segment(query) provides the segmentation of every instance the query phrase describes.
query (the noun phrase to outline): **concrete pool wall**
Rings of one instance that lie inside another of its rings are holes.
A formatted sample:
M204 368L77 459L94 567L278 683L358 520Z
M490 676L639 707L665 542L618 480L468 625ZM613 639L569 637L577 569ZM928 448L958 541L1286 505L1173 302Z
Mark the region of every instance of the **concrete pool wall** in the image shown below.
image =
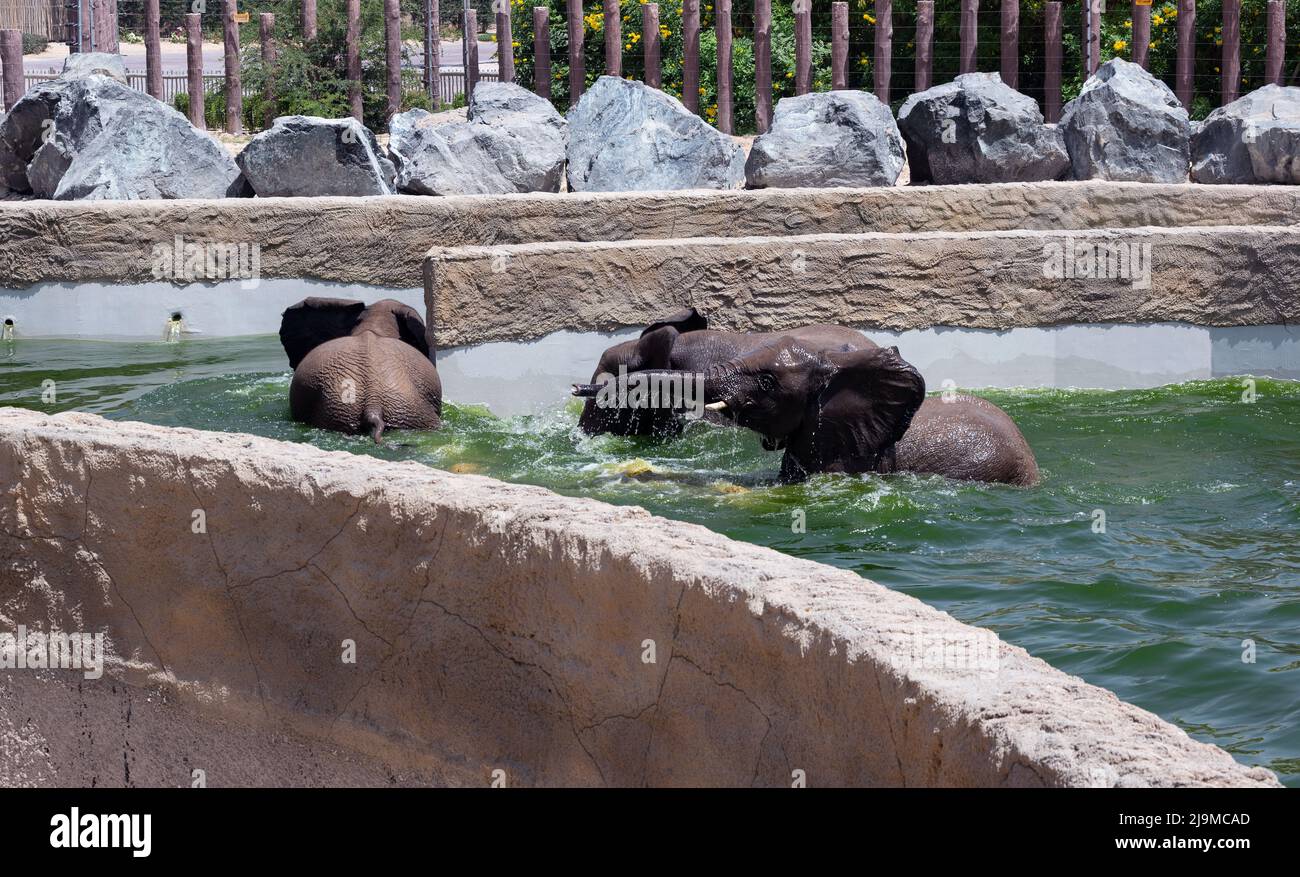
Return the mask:
M1300 191L1288 186L1161 185L1094 181L852 189L764 190L447 197L392 196L372 198L268 198L203 201L65 202L41 201L0 203L0 288L19 290L50 282L140 283L152 280L151 257L155 244L170 245L177 236L188 242L258 243L262 278L301 278L395 289L419 288L423 257L434 246L499 245L539 242L877 232L1032 230L1233 225L1289 225L1300 215Z
M1270 771L1247 767L1152 715L916 600L846 572L726 538L703 528L546 490L252 437L0 408L0 484L13 485L0 517L0 629L107 630L111 662L101 681L64 673L95 704L113 703L122 684L147 693L146 721L171 730L160 743L176 760L157 759L157 745L140 740L129 751L110 750L52 717L66 713L67 687L5 683L0 699L25 703L26 724L0 748L0 775L12 776L15 757L57 751L60 760L35 758L29 775L46 782L118 784L135 757L137 782L189 785L192 768L204 769L210 785L267 782L298 774L322 781L482 784L540 785L1276 786ZM229 740L261 741L246 750L197 733L178 746L175 731L207 721L228 727ZM276 764L266 775L250 768L259 758Z

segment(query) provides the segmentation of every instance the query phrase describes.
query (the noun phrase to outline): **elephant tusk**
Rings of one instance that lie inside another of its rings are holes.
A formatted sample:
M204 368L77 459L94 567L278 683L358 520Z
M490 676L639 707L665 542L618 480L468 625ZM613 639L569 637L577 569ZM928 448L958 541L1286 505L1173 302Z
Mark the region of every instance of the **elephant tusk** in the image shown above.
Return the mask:
M707 410L716 412L725 410L727 408L727 404L724 400L712 403L708 403L703 407Z

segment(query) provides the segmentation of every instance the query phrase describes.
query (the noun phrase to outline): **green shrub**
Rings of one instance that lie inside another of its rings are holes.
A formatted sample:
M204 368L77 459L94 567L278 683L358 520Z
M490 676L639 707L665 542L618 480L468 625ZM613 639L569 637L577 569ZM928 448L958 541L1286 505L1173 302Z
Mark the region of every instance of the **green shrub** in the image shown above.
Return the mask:
M44 36L26 33L21 34L22 40L22 51L24 55L35 54L39 54L45 51L48 46L49 40Z

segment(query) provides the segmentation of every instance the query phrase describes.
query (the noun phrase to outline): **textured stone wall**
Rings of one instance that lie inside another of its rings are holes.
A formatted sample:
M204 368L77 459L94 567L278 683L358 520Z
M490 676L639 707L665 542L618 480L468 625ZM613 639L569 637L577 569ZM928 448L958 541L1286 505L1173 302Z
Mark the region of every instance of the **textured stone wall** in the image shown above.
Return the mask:
M177 234L187 242L256 243L261 246L261 270L264 277L321 279L402 289L419 287L421 261L430 247L538 242L826 233L948 231L1236 224L1288 225L1300 214L1300 191L1284 186L1213 186L1081 182L855 189L533 195L486 197L283 198L182 201L0 203L0 287L21 288L44 281L91 281L140 282L152 279L150 257L155 243L171 243Z
M426 268L426 305L440 345L535 338L560 329L606 329L642 325L688 304L709 315L717 328L776 330L817 322L895 330L945 326L992 329L1084 323L1184 322L1207 326L1282 325L1300 320L1300 228L1255 226L1120 229L1076 231L938 232L533 244L432 250ZM1082 276L1081 260L1101 264L1090 247L1109 248L1115 261L1109 277ZM1062 258L1075 252L1075 268L1065 268ZM1128 266L1117 258L1122 247Z
M800 770L809 785L1275 785L1275 778L1090 685L935 609L847 572L726 539L706 529L547 490L258 438L0 408L0 627L106 632L113 663L101 681L57 680L44 687L25 676L0 684L0 703L22 709L22 728L0 712L0 778L121 784L134 759L134 782L187 783L190 765L206 770L212 785L307 781L487 783L501 769L510 785L790 785ZM147 737L129 735L132 695L135 691ZM84 729L122 734L121 750ZM356 643L356 664L341 661L345 639ZM933 661L935 647L959 658Z

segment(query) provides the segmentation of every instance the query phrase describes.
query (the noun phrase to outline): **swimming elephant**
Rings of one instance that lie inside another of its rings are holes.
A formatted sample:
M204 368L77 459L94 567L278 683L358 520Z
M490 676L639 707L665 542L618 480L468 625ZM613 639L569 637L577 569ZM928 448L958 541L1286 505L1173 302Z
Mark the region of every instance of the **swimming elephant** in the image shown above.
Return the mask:
M893 348L881 348L857 332L841 329L847 336L815 334L813 344L794 333L757 335L757 343L731 357L694 367L707 410L761 434L765 449L784 449L780 480L794 483L818 472L912 472L937 474L956 479L1001 482L1026 486L1036 484L1040 475L1032 451L1010 416L985 399L957 395L926 399L924 378ZM596 385L575 386L576 395L593 397ZM672 370L661 368L648 370L659 380L667 378ZM823 343L832 337L841 343ZM587 409L597 401L589 397Z
M290 406L293 419L340 432L369 435L379 444L385 428L436 429L441 425L441 383L435 366L436 350L427 342L424 322L413 308L389 298L368 306L362 301L310 297L284 310L279 336L294 372L290 388Z
M602 406L591 389L606 375L617 378L622 369L628 374L664 370L697 373L757 348L779 337L788 336L799 340L810 349L852 349L865 340L859 332L832 325L820 324L792 329L782 333L733 332L708 329L706 318L692 307L646 326L638 338L612 346L603 353L589 385L578 385L589 389L578 426L587 434L648 435L674 435L680 433L691 399L673 407Z

